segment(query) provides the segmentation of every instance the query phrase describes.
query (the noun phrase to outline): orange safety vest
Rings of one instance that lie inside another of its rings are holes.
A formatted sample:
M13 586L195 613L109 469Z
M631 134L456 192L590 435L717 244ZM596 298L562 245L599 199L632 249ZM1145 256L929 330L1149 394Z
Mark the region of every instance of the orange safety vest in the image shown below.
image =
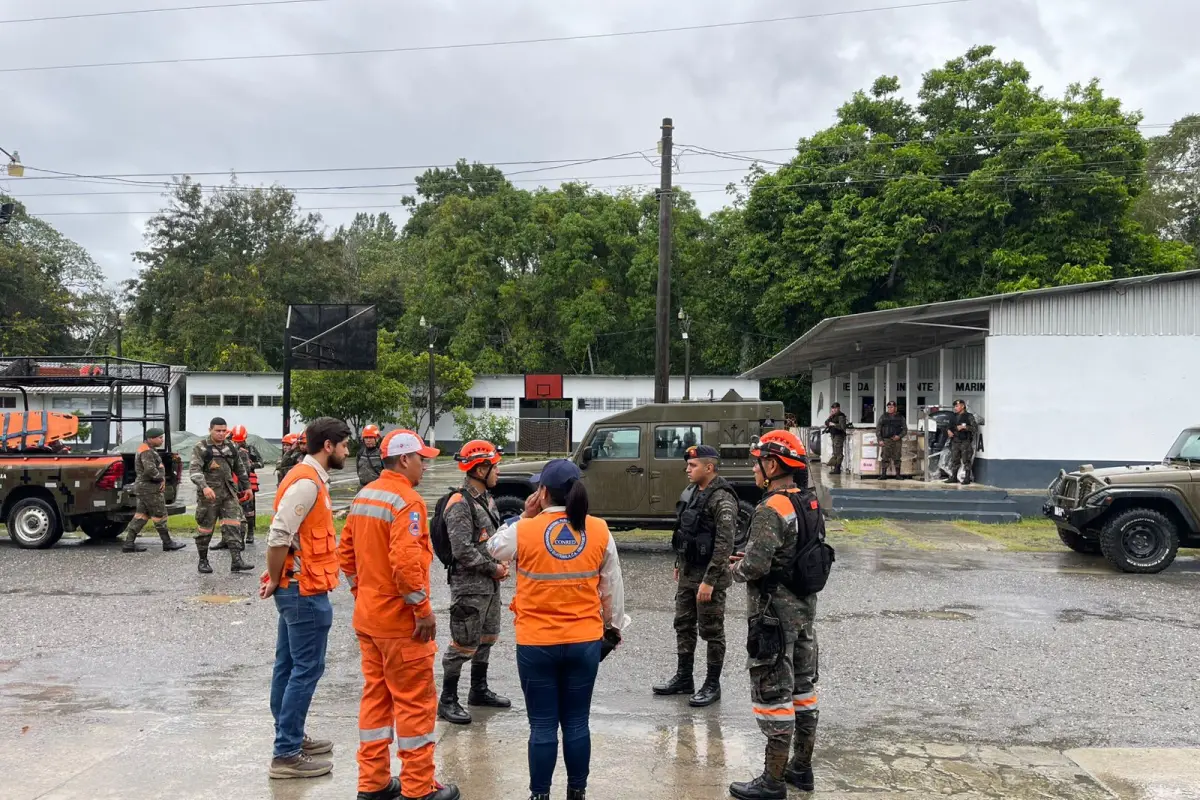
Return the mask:
M299 561L299 590L301 595L310 596L332 591L339 584L336 531L332 511L332 500L327 488L314 467L301 462L293 468L279 485L274 504L276 513L288 488L298 480L306 479L314 482L318 490L318 498L299 527L299 550L289 549L279 587L286 588L290 585L290 578L296 574L297 553L301 554Z
M517 644L543 646L597 641L603 637L604 626L599 587L600 570L611 535L604 520L588 515L584 533L576 532L569 524L565 513L560 511L520 520L517 524L516 568L517 572L515 597L510 607L515 616L515 631Z

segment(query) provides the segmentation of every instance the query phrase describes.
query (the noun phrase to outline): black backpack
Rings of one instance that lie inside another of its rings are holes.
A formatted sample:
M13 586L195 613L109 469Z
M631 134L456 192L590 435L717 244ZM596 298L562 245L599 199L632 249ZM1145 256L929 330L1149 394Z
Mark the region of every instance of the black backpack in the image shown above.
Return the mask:
M451 498L457 494L462 494L472 505L481 505L477 499L472 496L470 492L465 492L462 487L450 489L447 494L443 495L436 504L430 527L430 534L431 542L435 555L445 568L453 570L454 559L445 518L445 510ZM491 519L496 522L487 507L481 506Z
M797 525L797 551L786 574L780 576L779 583L787 587L797 598L819 593L826 585L835 557L835 549L826 542L826 533L823 515L815 495L810 490L787 493L796 513Z

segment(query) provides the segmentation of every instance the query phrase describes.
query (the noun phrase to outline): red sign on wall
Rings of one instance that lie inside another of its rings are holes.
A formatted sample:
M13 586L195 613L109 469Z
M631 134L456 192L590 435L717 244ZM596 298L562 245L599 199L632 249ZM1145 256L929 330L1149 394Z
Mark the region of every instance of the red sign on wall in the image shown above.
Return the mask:
M561 374L551 375L527 375L525 377L525 400L558 400L563 399L563 378Z

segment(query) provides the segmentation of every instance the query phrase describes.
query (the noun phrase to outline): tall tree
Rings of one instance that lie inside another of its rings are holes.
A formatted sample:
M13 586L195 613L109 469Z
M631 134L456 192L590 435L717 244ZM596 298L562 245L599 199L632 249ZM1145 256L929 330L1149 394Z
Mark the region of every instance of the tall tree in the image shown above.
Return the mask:
M1134 214L1146 230L1168 240L1185 243L1193 248L1194 253L1200 250L1200 115L1192 114L1182 118L1172 125L1167 133L1150 140L1147 167L1149 189L1138 198Z

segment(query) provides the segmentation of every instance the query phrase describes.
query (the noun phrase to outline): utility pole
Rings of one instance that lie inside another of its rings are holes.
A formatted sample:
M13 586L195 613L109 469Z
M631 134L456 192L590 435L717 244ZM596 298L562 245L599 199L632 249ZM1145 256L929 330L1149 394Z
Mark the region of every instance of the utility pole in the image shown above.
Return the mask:
M428 351L429 355L429 377L428 404L429 422L428 433L426 437L427 444L434 445L436 440L435 425L435 368L434 353L436 334L436 330L433 326L428 324L424 316L422 316L419 323L421 327L427 329L429 337Z
M117 422L116 429L118 446L124 442L122 421L124 416L122 391L120 381L116 386L116 407ZM116 356L119 362L123 357L123 326L120 312L118 310L116 329ZM117 368L123 372L123 365L118 363ZM143 392L147 391L144 386Z
M282 403L282 436L286 436L290 433L291 419L291 382L292 360L292 348L291 323L292 309L289 304L285 322L283 356Z
M678 318L685 346L685 363L683 400L690 400L690 340L689 336L690 326L690 318L681 307L678 313Z
M659 237L657 297L656 302L655 377L655 403L667 403L669 399L669 381L670 377L669 360L670 340L669 336L670 314L670 262L672 250L672 228L671 223L672 199L672 142L673 126L671 117L662 120L660 148L661 162L661 183L659 191Z

